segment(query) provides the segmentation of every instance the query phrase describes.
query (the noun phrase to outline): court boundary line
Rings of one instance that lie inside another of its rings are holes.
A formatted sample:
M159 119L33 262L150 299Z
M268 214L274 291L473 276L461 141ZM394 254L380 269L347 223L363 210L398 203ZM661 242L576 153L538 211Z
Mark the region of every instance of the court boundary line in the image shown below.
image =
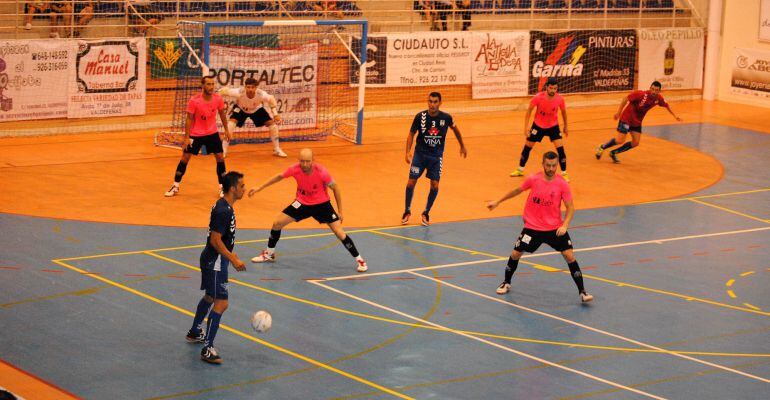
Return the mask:
M505 346L441 325L403 312L389 307L354 295L326 285L322 281L314 280L309 281L313 284L352 299L406 318L439 328L455 334L520 356L559 369L579 375L589 379L597 381L613 387L629 391L647 397L655 399L666 399L656 395L636 389L569 367Z
M136 250L131 251L97 254L64 258L58 258L58 260L67 261L108 257L140 254L146 251L157 252L192 249L204 247L206 245L197 244L171 247ZM694 196L680 198L659 200L625 205L610 206L613 207L633 207L651 204L677 202L706 198L731 196L763 192L769 192L770 188L764 188L753 190L721 193L712 195ZM370 228L360 228L348 231L349 233L378 232L389 230L395 230L415 228L420 228L420 225L395 225L391 226ZM283 236L281 240L293 240L306 238L330 236L334 234L330 232L317 233L291 236ZM267 238L240 241L236 241L236 244L249 244L262 242L266 242ZM607 208L607 207L586 208L585 211ZM474 220L466 221L451 221L448 223L459 223L470 222ZM512 218L520 215L511 215L498 218ZM760 220L763 222L770 223L770 221ZM90 222L88 221L78 221L81 222Z
M238 336L299 360L331 372L359 383L368 386L395 397L407 400L415 400L413 398L381 385L327 364L321 362L288 349L250 335L225 324L220 324L220 328ZM70 265L56 258L53 262L71 270L101 281L115 287L150 301L187 316L194 317L194 313L141 291L103 277L98 275L90 274L83 274L84 270Z
M410 274L445 285L454 289L515 308L565 323L626 342L667 354L729 372L766 383L770 383L770 379L761 377L718 364L696 358L652 345L627 337L587 325L558 316L528 307L520 305L497 298L450 283L440 280L415 272L410 272Z
M691 202L704 205L723 211L727 212L747 218L764 223L770 223L770 220L764 219L745 213L725 207L710 203L697 199L687 199Z

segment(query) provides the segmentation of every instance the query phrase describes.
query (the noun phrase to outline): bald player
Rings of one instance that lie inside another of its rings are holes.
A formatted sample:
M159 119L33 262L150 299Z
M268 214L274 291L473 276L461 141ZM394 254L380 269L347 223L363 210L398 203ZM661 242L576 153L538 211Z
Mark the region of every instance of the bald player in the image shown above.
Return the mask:
M267 247L257 256L250 260L255 263L276 262L275 249L283 228L289 224L311 217L320 223L327 224L332 231L356 260L356 268L358 272L366 272L368 268L367 264L361 256L351 238L345 232L342 227L343 214L341 191L338 185L333 179L325 167L315 162L312 150L304 147L299 154L299 162L289 167L283 172L272 177L260 186L249 191L249 197L282 180L293 176L297 184L296 199L278 215L272 225ZM336 212L332 205L327 191L327 187L333 191L337 206Z

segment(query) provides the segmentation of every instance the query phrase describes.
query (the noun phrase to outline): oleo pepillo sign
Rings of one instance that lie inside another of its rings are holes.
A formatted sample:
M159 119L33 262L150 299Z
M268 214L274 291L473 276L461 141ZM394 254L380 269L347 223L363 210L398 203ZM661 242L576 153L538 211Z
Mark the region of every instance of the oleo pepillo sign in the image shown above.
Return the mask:
M139 53L134 41L126 40L112 40L114 41L90 42L80 42L76 59L76 79L79 92L88 93L100 93L123 92L131 90L138 80L139 70Z

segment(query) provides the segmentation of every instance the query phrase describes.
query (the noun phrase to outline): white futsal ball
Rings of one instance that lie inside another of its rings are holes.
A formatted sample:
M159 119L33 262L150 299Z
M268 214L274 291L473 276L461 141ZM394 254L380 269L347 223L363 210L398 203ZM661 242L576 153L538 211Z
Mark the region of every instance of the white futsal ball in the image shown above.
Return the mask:
M272 317L267 311L261 310L252 315L251 324L253 328L256 332L262 333L267 331L271 328L272 324Z

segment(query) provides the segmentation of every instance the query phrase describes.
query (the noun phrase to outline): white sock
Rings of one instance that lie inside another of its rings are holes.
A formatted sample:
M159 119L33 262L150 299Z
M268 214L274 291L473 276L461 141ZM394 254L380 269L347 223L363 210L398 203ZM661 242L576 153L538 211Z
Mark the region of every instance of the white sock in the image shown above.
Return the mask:
M270 247L266 248L267 254L271 256L274 254L275 250L274 248L268 248Z
M180 182L174 182L173 185L174 187L178 188L180 186Z
M276 124L274 124L269 127L270 137L276 151L280 150L279 139L279 132L278 128Z
M233 121L229 121L228 123L228 127L231 134L234 134L234 130L236 127L236 123Z
M359 254L360 255L354 258L358 261L364 261L363 257Z

